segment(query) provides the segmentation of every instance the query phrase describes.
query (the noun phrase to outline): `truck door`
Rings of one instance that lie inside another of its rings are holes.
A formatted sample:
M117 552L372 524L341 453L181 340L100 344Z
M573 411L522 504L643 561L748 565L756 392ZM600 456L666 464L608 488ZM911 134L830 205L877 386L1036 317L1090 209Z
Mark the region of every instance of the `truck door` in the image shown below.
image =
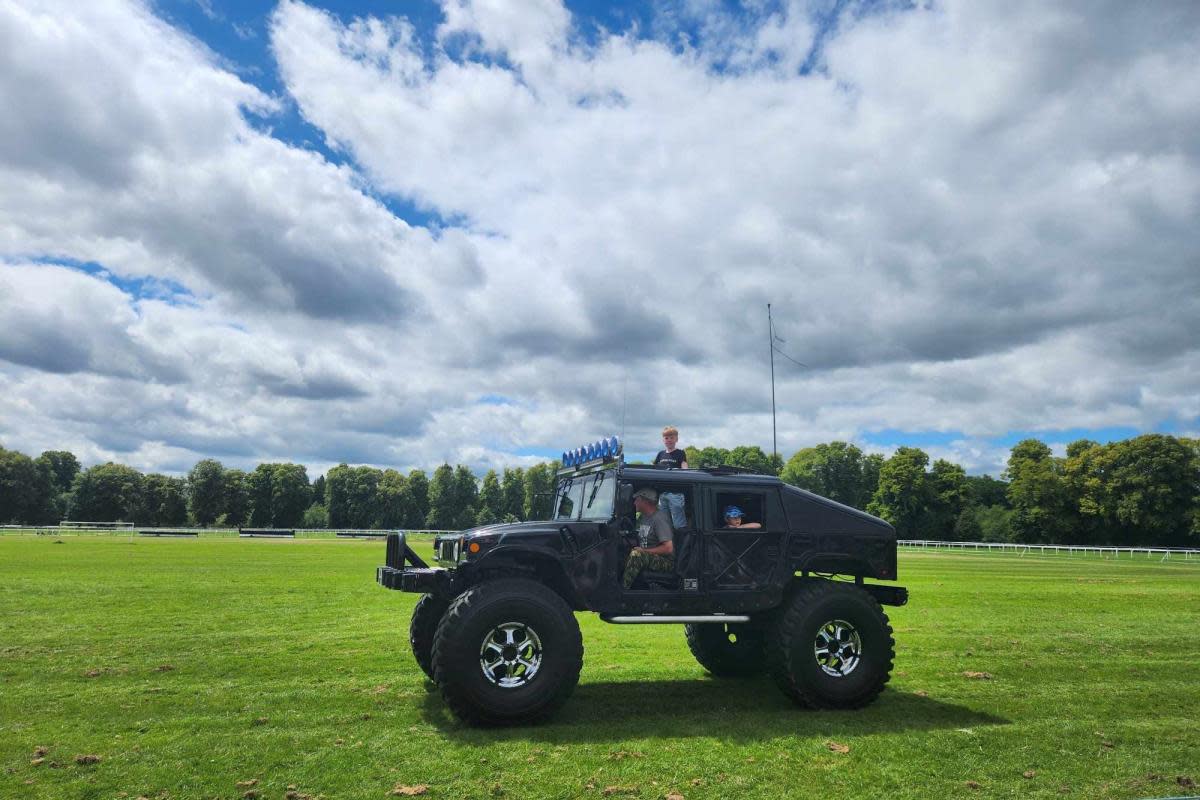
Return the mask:
M773 569L780 563L779 550L787 529L778 492L774 487L718 488L707 489L704 513L705 565L705 581L709 590L748 590L765 589L771 585ZM742 520L752 526L755 522L762 527L731 527L726 524L725 510L735 506L743 513Z

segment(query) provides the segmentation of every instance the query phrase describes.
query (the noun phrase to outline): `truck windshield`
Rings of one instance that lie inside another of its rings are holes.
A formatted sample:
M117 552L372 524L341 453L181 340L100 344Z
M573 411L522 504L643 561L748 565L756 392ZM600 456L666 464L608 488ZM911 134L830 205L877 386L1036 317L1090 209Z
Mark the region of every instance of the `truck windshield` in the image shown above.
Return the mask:
M556 494L553 518L557 520L566 519L575 519L578 514L584 489L584 480L580 478L565 478L560 481Z
M581 477L563 478L558 485L555 498L554 520L607 520L612 517L616 483L615 476L606 470L594 474Z

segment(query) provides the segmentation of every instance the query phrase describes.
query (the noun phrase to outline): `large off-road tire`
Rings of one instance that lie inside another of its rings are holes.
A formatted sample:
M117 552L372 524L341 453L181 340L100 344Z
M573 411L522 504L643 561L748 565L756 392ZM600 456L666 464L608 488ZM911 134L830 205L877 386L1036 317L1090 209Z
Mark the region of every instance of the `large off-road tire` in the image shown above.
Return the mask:
M766 631L761 622L753 621L749 623L722 624L718 623L685 624L685 634L689 648L696 659L708 672L717 677L747 677L760 674L765 668Z
M438 625L449 605L449 599L426 594L418 599L411 618L409 630L409 640L416 661L424 673L433 681L434 675L432 661L433 645Z
M564 703L577 684L582 665L583 649L579 626L570 608L556 593L538 582L520 578L504 578L486 581L468 589L453 600L439 624L433 647L434 678L450 710L466 723L480 725L505 725L535 722L550 715Z
M811 708L844 709L864 707L878 696L890 678L894 656L894 640L888 618L874 597L854 585L823 580L805 580L788 598L768 631L766 651L768 670L781 690L799 704Z

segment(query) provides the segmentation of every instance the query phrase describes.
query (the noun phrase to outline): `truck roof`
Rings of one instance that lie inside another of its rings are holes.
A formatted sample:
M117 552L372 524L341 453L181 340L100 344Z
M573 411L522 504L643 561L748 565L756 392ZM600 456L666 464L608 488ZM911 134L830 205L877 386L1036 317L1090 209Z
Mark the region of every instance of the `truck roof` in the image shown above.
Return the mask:
M752 485L770 485L777 486L783 483L779 477L761 474L711 471L704 469L661 469L650 466L638 466L624 465L621 470L621 477L636 480L653 481L659 483L709 483Z

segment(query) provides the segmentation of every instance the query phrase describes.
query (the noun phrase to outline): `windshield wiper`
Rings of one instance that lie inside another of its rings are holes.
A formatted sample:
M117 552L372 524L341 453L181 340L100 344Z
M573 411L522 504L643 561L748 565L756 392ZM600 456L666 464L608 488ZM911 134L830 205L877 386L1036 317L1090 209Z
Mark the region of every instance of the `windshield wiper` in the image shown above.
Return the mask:
M600 472L595 477L594 486L585 507L590 508L594 502L597 494L606 476L606 473Z
M557 520L562 518L562 502L564 498L569 499L568 495L573 485L573 479L568 478L561 482L555 496L554 510L554 516Z

